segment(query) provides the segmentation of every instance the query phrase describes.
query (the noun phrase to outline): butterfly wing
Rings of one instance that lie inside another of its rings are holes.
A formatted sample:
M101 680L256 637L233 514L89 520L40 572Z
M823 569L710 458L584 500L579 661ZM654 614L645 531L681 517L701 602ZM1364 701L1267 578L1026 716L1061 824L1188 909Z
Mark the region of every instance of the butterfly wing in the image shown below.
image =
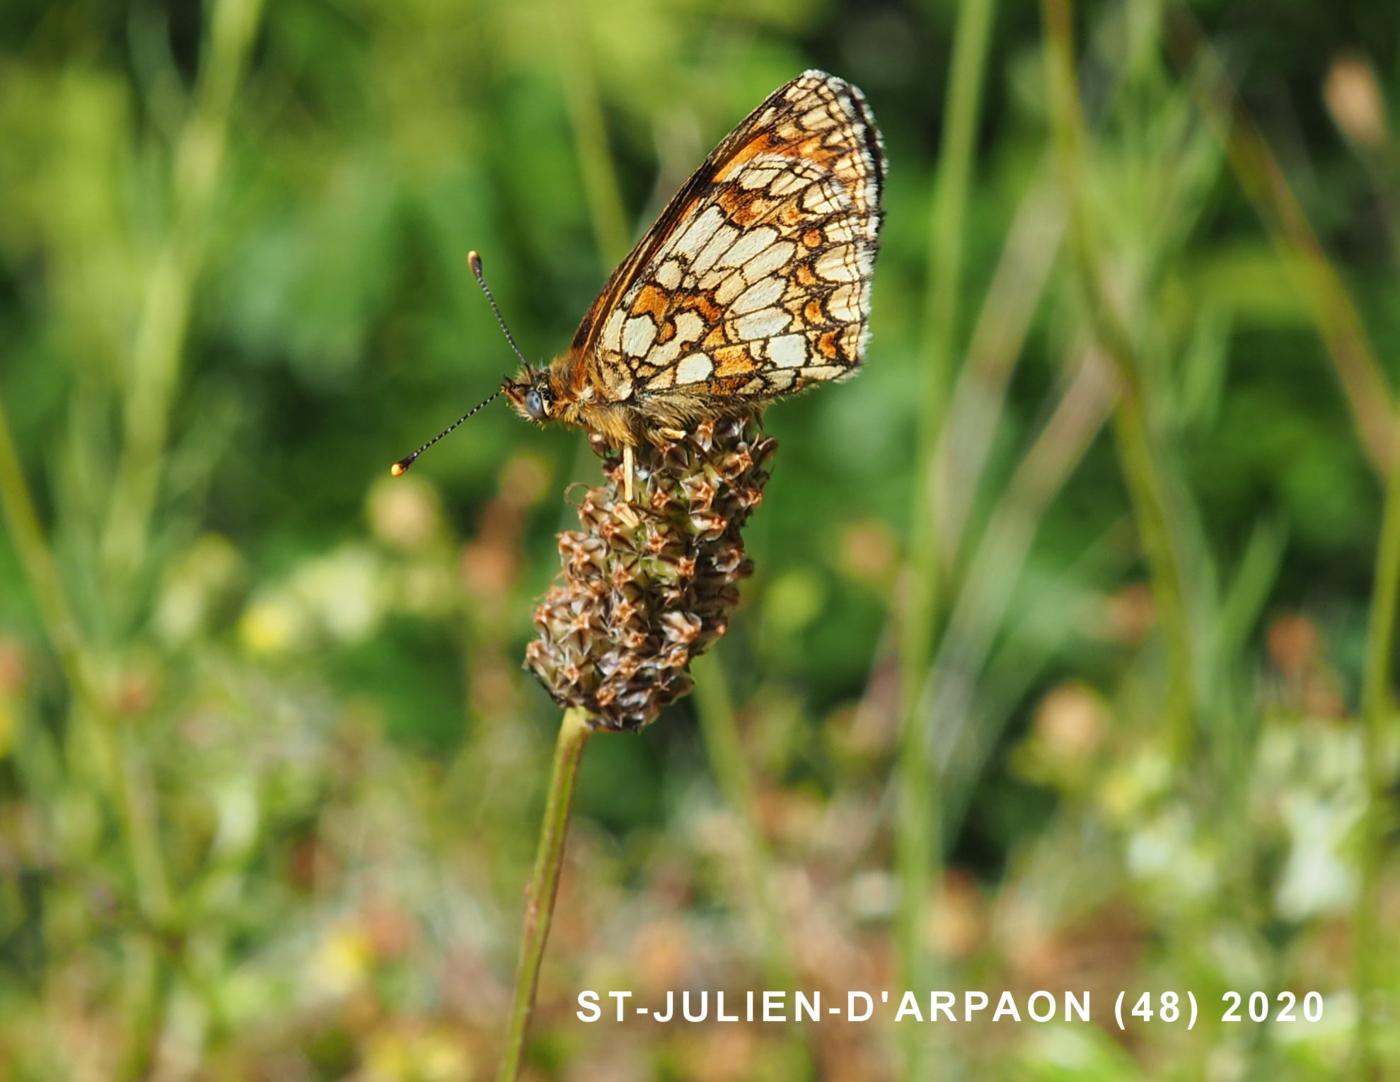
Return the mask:
M682 398L766 399L853 374L862 359L867 334L870 282L878 242L885 163L878 131L859 89L825 72L809 71L776 90L712 152L615 272L578 330L571 352L603 400L664 414L663 404Z

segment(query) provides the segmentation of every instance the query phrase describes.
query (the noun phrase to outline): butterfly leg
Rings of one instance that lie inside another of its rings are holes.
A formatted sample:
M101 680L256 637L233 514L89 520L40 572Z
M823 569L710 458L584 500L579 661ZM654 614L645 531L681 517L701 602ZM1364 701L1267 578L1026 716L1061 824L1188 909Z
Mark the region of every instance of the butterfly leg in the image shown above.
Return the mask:
M632 445L624 445L623 454L624 488L624 500L630 505L634 499L634 457Z

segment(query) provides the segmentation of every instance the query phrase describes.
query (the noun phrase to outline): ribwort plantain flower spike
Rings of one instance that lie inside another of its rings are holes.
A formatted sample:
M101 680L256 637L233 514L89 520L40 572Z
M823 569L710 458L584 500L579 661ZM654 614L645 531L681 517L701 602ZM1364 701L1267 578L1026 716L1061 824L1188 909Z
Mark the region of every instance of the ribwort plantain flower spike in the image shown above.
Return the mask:
M730 417L701 420L691 431L659 445L644 443L635 449L636 493L630 502L624 499L621 459L596 436L591 445L605 460L605 484L587 491L578 508L580 528L558 536L562 572L533 615L539 636L526 649L526 664L560 706L583 709L599 729L637 730L653 722L664 707L691 690L690 663L724 634L738 597L738 583L753 570L745 555L741 530L761 498L777 440L763 435L756 417Z

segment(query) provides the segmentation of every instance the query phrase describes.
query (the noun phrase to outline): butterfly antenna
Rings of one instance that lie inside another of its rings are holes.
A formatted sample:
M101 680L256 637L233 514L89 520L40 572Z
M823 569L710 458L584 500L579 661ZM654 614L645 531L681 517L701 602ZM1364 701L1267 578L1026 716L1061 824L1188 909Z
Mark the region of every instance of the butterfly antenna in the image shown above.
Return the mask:
M468 263L487 301L504 336L515 355L525 366L529 363L508 327L491 290L484 277L481 258L477 251L471 250L467 257ZM396 477L405 473L420 455L452 432L463 423L493 401L503 393L503 387L460 417L445 429L408 455L393 463L390 468L391 474Z
M469 265L481 289L491 308L497 322L510 347L522 364L528 366L528 362L506 323L483 274L481 258L477 251L471 250L467 257ZM408 455L393 463L390 468L391 474L396 477L404 474L421 454L451 433L463 423L493 401L503 393L504 386L460 417L445 429Z
M499 327L514 353L523 364L528 365L528 362L507 325L491 290L484 277L481 258L477 251L471 250L467 257L468 263L481 289L491 308Z
M396 477L403 475L420 455L452 432L463 423L493 401L502 393L502 389L498 389L493 394L460 417L445 429L419 447L410 454L393 463L390 468L391 474Z

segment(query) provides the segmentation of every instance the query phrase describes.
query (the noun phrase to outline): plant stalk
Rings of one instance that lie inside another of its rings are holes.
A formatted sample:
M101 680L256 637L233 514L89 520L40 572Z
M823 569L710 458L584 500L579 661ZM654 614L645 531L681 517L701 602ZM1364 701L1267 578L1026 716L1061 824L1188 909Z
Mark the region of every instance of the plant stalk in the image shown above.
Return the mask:
M123 443L112 487L113 496L103 541L103 561L112 582L130 582L143 557L160 487L160 480L194 299L215 208L230 123L242 74L246 67L261 16L262 0L220 0L213 6L191 110L176 144L171 172L171 220L147 280L127 375L127 393L123 405Z
M576 0L557 0L555 6L557 31L566 101L596 245L606 274L625 255L629 247L628 217L608 142L605 118L589 41L586 10L581 10Z
M515 991L497 1082L515 1082L519 1073L527 1032L534 1008L540 968L549 932L560 876L575 781L584 747L593 730L586 712L571 707L564 713L557 739L547 800L532 877L527 891L521 943L516 970Z
M694 693L700 729L717 783L741 825L745 877L750 895L748 905L762 935L765 949L766 977L772 987L792 987L796 968L782 913L782 906L773 888L771 854L759 824L758 803L724 669L717 655L694 667Z
M1354 922L1355 957L1354 984L1358 1015L1354 1056L1356 1067L1353 1077L1368 1079L1383 1077L1376 1046L1378 1003L1384 968L1379 883L1387 831L1394 822L1389 790L1387 730L1394 713L1391 685L1391 659L1394 651L1397 596L1400 591L1400 462L1394 462L1389 471L1370 610L1362 694L1362 740L1367 800L1363 820L1360 878Z
M1171 7L1171 32L1166 36L1179 69L1199 68L1201 75L1188 81L1200 110L1217 135L1243 191L1263 223L1328 354L1352 416L1362 450L1377 473L1383 477L1396 458L1397 420L1393 395L1382 364L1343 277L1327 253L1267 139L1240 104L1221 57L1205 37L1188 7L1178 2Z
M902 608L900 645L901 679L898 769L898 814L894 830L900 900L895 923L902 982L906 988L929 987L923 930L935 849L941 842L924 710L940 603L937 515L937 450L954 350L957 304L961 288L963 228L971 176L993 5L992 0L970 0L960 6L955 32L930 241L925 387L919 423L920 450L904 584L909 592ZM927 1039L915 1028L908 1028L903 1050L904 1078L926 1078Z
M36 603L40 619L72 695L75 727L92 751L99 779L114 815L131 876L136 906L144 925L165 931L171 920L171 895L157 828L156 816L148 788L140 784L131 737L117 726L102 686L98 662L86 643L23 472L4 406L0 401L0 510ZM122 1064L143 1064L154 1042L159 1016L150 1003L158 985L153 949L143 931L131 931L126 942L132 957L146 962L132 967L133 987L141 985L141 975L152 973L152 981L130 998L134 1006L125 1033ZM135 1077L141 1071L121 1069L118 1078Z
M1137 350L1119 314L1101 265L1082 173L1085 137L1076 77L1070 0L1042 0L1050 110L1070 226L1071 247L1095 337L1114 365L1119 382L1119 398L1112 420L1118 453L1151 574L1152 591L1168 652L1169 680L1164 710L1177 757L1186 757L1194 740L1195 671L1183 549L1172 523L1170 487L1151 428Z

